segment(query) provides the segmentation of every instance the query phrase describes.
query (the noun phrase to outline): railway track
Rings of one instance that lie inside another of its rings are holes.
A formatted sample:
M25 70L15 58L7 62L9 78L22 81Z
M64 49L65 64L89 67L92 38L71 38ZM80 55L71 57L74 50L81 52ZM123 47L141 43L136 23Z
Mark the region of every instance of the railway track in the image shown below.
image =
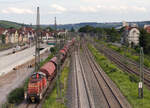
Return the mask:
M119 90L115 85L107 76L103 70L98 66L89 50L88 49L84 44L83 47L84 51L84 55L85 55L90 66L92 70L92 72L98 84L98 86L102 92L103 96L102 96L105 102L105 106L103 107L108 108L131 108L130 104L129 104Z
M86 108L84 107L88 108L92 108L91 106L91 102L90 98L89 89L87 85L87 83L83 70L84 72L79 55L79 53L77 52L75 52L75 59L74 63L75 71L74 69L75 73L74 74L76 82L75 80L75 84L76 91L75 95L76 93L75 98L75 106L73 107L78 108Z
M77 73L77 67L76 60L75 58L74 65L74 69L76 70L74 70L75 84L76 91L75 92L75 108L80 108L79 95L78 81L77 75L76 71Z
M134 74L138 76L140 75L140 71L139 64L134 61L124 57L124 56L121 55L116 52L111 50L112 49L107 48L104 46L103 45L99 46L96 44L93 45L102 53L106 56L112 61L120 68L125 71L129 73ZM150 90L150 70L148 68L144 67L143 72L144 70L144 82Z
M57 77L56 77L50 82L49 86L46 91L41 101L39 102L41 103L28 103L24 101L21 105L20 104L18 108L42 108L42 106L46 98L52 91L56 83L57 79ZM67 60L65 60L64 65L63 63L62 68L64 68L64 67L67 62Z

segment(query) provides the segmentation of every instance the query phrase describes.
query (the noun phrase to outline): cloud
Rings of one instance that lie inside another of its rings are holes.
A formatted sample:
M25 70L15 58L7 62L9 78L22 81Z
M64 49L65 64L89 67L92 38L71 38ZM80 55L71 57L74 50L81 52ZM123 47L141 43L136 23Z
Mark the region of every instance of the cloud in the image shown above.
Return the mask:
M146 12L148 10L144 7L137 7L135 6L131 8L136 11Z
M80 6L79 11L82 12L89 13L104 12L147 12L147 9L144 7L130 6L108 6L102 5L99 5L95 6L91 7L93 6Z
M33 14L33 11L29 9L22 8L10 7L11 8L4 9L1 11L2 13L7 14L12 14L10 13L17 14Z
M67 11L67 9L57 4L54 4L50 6L55 9L55 10L59 12L63 12Z
M50 11L47 13L52 14L62 14L62 12L58 11Z
M80 1L87 2L98 2L100 0L82 0Z
M94 13L98 11L97 8L88 6L87 7L83 6L85 7L81 6L80 7L80 11L83 12L94 12Z

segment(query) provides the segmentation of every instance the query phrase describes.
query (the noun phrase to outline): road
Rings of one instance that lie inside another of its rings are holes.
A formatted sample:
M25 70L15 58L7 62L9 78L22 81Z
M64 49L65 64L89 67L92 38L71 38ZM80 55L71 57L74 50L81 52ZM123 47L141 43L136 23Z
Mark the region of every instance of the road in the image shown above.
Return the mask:
M8 54L13 52L13 48L6 50L0 52L0 57L2 57Z
M13 68L21 64L23 64L28 61L32 59L34 57L35 53L35 46L34 46L30 48L29 48L17 53L1 57L0 58L0 75L3 75L13 70ZM46 45L42 45L42 47L46 48L47 46ZM7 51L5 52L3 52L3 54L7 52L9 52Z

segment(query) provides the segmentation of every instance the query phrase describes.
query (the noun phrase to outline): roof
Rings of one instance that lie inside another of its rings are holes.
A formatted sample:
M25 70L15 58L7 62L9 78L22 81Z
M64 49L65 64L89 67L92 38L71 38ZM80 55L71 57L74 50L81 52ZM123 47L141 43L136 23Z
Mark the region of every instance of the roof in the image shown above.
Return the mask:
M0 35L4 33L3 32L6 30L4 28L0 28Z
M65 49L61 49L60 52L65 55L66 55L66 53Z
M13 28L7 30L9 31L7 32L11 33L11 34L16 32L17 30Z
M144 29L149 33L150 33L150 26L148 26Z
M137 27L125 26L125 30L128 30L129 31L133 29L134 28L139 29Z

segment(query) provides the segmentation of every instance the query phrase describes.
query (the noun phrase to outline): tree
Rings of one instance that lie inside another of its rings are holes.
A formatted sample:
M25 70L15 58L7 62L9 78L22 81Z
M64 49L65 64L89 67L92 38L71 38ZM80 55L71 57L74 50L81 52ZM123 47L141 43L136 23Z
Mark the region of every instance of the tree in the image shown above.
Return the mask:
M120 41L121 36L117 30L113 28L109 28L105 29L105 30L108 36L108 41L112 42L116 42Z
M50 32L54 31L51 27L47 27L46 30L48 30Z
M0 37L3 45L4 43L5 45L5 38L6 36L2 34L1 36L0 34Z
M72 27L70 31L73 32L75 32L74 28Z
M80 32L85 33L89 33L94 32L94 27L87 25L85 26L80 28L79 31Z
M144 52L144 53L149 54L150 54L150 34L145 31L147 30L141 29L140 32L141 32L139 40L141 41L139 43L142 48L143 46Z

